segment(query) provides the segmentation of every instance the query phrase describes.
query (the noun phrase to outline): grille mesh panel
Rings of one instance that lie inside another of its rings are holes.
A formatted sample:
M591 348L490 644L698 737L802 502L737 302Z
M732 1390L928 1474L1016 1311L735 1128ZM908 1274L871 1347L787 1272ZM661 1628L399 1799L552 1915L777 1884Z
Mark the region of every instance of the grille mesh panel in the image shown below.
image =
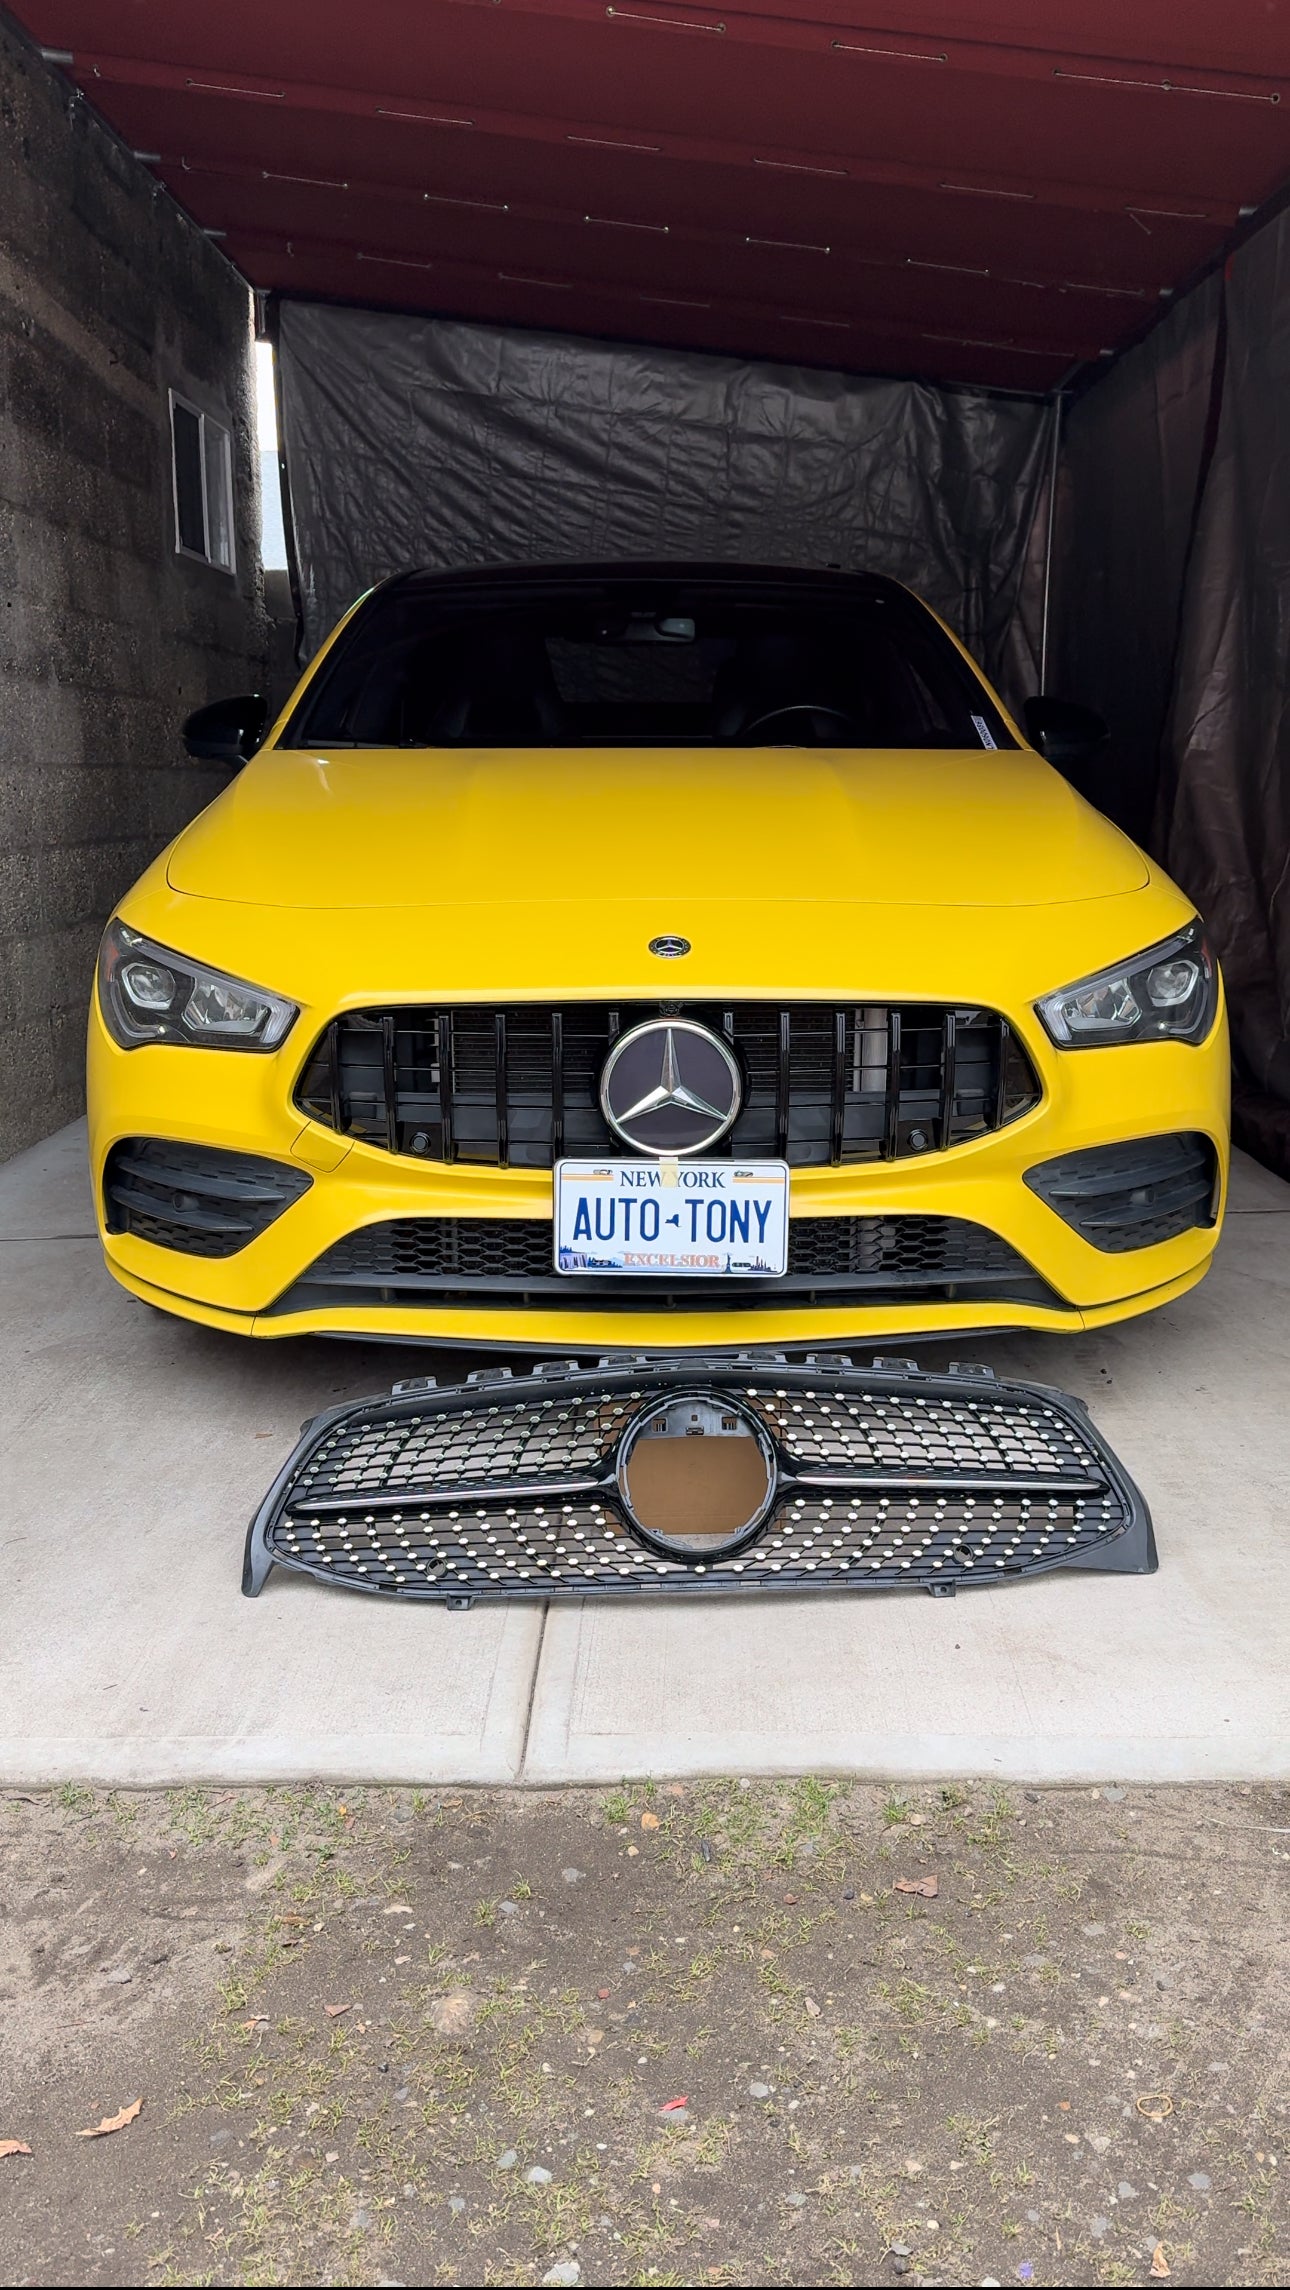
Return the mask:
M481 1596L601 1588L623 1593L713 1585L734 1588L778 1581L786 1587L843 1587L861 1580L877 1587L994 1579L1043 1569L1123 1528L1123 1514L1113 1495L1074 1498L857 1498L804 1497L778 1506L761 1541L745 1556L689 1567L645 1549L615 1521L607 1504L588 1501L480 1505L423 1518L322 1518L302 1504L274 1534L275 1557L325 1569L337 1582L394 1592Z
M326 1251L273 1307L278 1313L327 1305L386 1306L416 1302L419 1297L503 1304L541 1299L555 1308L603 1310L629 1300L639 1308L695 1309L739 1297L783 1305L804 1301L944 1300L967 1296L1057 1304L1061 1302L1010 1244L985 1228L959 1218L905 1215L791 1219L787 1275L768 1281L690 1278L673 1286L651 1277L559 1276L552 1265L552 1226L546 1219L410 1217L371 1225L347 1235Z
M1145 1513L1081 1410L1058 1395L967 1376L940 1378L821 1362L817 1371L745 1360L699 1373L676 1360L597 1372L560 1365L505 1389L505 1376L443 1395L418 1389L340 1411L307 1439L257 1526L264 1558L360 1588L441 1599L709 1588L923 1585L935 1589L1031 1573L1105 1552ZM774 1448L777 1490L766 1525L733 1551L671 1555L637 1531L618 1487L619 1442L669 1395L699 1390L760 1418Z

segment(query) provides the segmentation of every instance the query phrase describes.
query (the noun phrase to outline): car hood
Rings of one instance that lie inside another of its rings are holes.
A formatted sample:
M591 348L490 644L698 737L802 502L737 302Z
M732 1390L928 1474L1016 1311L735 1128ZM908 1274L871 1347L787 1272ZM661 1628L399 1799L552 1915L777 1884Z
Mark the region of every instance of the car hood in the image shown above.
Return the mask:
M166 861L169 887L189 896L280 908L493 907L521 902L566 902L584 886L600 900L792 900L912 906L1033 907L1113 897L1144 887L1150 876L1142 854L1031 751L840 751L760 747L749 749L580 749L262 752L178 839Z

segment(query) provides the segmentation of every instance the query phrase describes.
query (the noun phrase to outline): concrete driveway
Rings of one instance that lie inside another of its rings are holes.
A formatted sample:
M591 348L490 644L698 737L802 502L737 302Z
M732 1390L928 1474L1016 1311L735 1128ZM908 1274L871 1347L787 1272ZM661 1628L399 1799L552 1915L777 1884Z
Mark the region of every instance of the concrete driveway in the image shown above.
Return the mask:
M488 1608L462 1613L366 1600L277 1573L256 1603L239 1595L245 1523L307 1414L425 1369L425 1353L306 1340L256 1344L168 1320L127 1299L103 1271L90 1213L80 1124L0 1168L0 1313L6 1490L0 1672L0 1786L354 1781L560 1783L652 1774L841 1772L870 1777L986 1775L1016 1780L1272 1778L1290 1775L1285 1648L1290 1586L1290 1187L1241 1158L1217 1268L1200 1290L1150 1318L1083 1338L1014 1337L916 1347L925 1365L954 1351L1078 1392L1148 1495L1162 1561L1154 1578L1059 1575L939 1602L921 1593ZM472 1363L438 1356L441 1378Z

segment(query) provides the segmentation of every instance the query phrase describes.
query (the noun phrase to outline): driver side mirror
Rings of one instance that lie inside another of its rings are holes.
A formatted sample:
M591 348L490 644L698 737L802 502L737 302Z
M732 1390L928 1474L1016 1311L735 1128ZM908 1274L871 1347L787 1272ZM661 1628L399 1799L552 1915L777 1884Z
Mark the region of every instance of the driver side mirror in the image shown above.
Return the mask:
M213 702L192 712L183 724L181 736L188 755L195 760L220 763L235 771L245 763L260 744L268 721L268 703L262 695L247 694Z
M1023 718L1027 736L1047 761L1064 774L1091 760L1109 741L1108 725L1098 713L1079 704L1046 695L1030 697L1024 704Z

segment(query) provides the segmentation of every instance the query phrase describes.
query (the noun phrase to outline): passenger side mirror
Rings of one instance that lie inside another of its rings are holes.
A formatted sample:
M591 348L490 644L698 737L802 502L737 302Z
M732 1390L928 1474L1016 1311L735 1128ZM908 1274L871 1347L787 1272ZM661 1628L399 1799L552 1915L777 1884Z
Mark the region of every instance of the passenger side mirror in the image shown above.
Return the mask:
M1098 713L1079 704L1046 695L1030 697L1024 704L1023 717L1027 736L1045 759L1064 774L1090 760L1109 740L1108 725Z
M183 724L181 736L188 755L195 760L220 763L235 771L253 754L261 742L268 720L268 702L259 694L246 694L213 702L192 712Z

